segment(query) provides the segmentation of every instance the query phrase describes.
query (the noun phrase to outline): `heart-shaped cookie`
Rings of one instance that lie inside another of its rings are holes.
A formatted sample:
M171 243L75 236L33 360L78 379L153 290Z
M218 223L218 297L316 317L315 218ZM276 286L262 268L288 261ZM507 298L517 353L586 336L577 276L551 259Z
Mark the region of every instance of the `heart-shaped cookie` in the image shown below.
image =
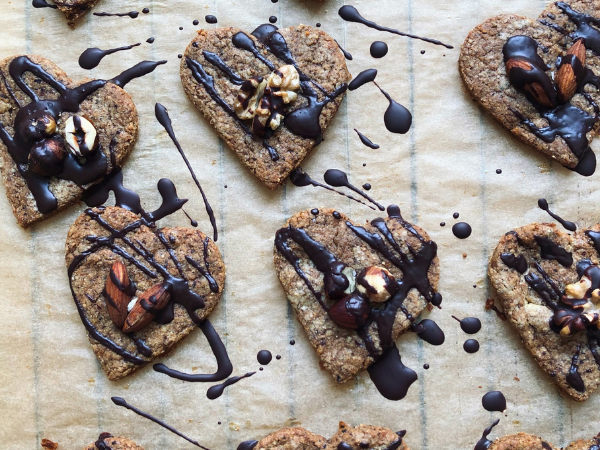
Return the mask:
M600 331L598 327L600 320L600 291L595 291L600 285L600 224L569 234L557 228L556 224L540 224L534 223L511 231L502 237L489 262L488 274L506 315L542 369L550 375L559 388L577 401L586 401L600 383Z
M136 214L121 207L89 208L80 215L69 231L66 243L66 261L73 298L88 334L93 350L110 380L120 379L170 350L208 316L220 299L225 279L225 268L216 244L199 230L187 228L157 228L146 213ZM166 209L164 205L151 216Z
M323 437L301 427L285 428L270 434L259 441L246 441L239 446L237 450L274 450L278 449L297 450L351 450L368 449L395 450L408 450L409 448L404 441L405 431L394 432L386 428L369 425L349 426L343 422L339 422L338 432L329 439Z
M506 435L492 441L488 440L488 436L491 432L493 428L499 422L497 421L489 427L485 429L482 437L475 446L475 450L557 450L559 449L541 438L537 436L525 433L520 433L512 435ZM572 442L565 447L559 447L565 450L596 450L600 444L600 439L597 437L589 440L583 439Z
M291 171L299 166L314 146L322 141L322 134L337 112L350 77L343 54L335 41L323 31L302 25L278 30L275 26L266 24L260 27L251 34L229 27L210 30L200 30L185 52L181 64L181 80L187 96L204 115L221 137L255 176L271 189L281 186Z
M383 355L387 355L386 349L395 348L394 340L408 330L428 302L439 305L442 297L436 291L439 278L439 263L436 245L422 229L403 220L397 207L389 206L387 218L374 220L362 226L356 225L344 215L330 209L316 209L295 214L276 235L274 258L276 270L285 292L319 357L322 366L329 371L337 382L344 383L358 372L370 366ZM376 375L370 370L371 377L377 386Z
M596 0L552 2L537 20L515 15L502 15L489 19L470 32L462 46L459 62L460 73L466 86L474 98L499 122L521 141L583 175L592 175L596 166L596 158L589 146L599 126L597 103L600 99L596 86L600 86L600 79L595 75L600 73L600 32L591 24L600 19L600 6Z
M0 64L0 161L7 196L19 224L24 227L44 219L78 201L85 189L101 180L109 173L121 165L132 149L138 134L138 118L135 106L130 96L118 85L119 81L89 80L74 82L59 68L51 62L39 56L18 56L4 59Z

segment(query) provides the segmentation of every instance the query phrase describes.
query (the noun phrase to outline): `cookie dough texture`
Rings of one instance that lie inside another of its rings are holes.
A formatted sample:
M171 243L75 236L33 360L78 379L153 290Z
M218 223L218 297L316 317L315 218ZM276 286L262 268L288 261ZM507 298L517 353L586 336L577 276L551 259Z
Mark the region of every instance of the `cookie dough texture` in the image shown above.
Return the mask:
M54 0L54 3L58 8L65 16L68 24L71 28L75 27L76 23L85 13L96 5L101 0Z
M534 435L523 433L518 433L518 434L503 436L493 441L488 450L560 450L558 448L539 437ZM564 450L588 450L598 444L596 439L587 440L583 440L574 441L564 448Z
M581 332L565 338L548 326L553 312L525 280L525 275L530 272L538 274L531 266L536 261L562 291L566 285L579 281L576 266L579 260L589 259L593 264L599 264L599 256L590 240L585 234L586 229L579 230L571 235L561 230L554 224L534 223L514 230L519 239L510 233L505 234L500 240L490 259L488 270L489 277L504 311L513 326L542 369L552 376L553 380L561 390L577 401L585 401L600 383L600 370L589 347L586 332ZM572 252L574 263L569 267L565 267L555 260L541 259L540 248L536 242L535 236L545 236L568 251ZM585 384L585 392L578 392L565 380L571 366L572 358L579 346L581 348L578 370ZM501 259L501 253L511 253L517 255L524 255L529 264L529 271L522 275L517 271L508 267ZM588 229L594 231L600 231L600 225L596 225Z
M337 450L338 445L343 442L349 444L353 450L358 450L362 448L367 448L375 450L385 450L400 439L398 434L389 429L381 427L368 425L360 425L356 427L352 427L340 421L338 432L328 440L301 427L285 428L270 434L258 442L254 450ZM409 450L404 440L397 450Z
M84 116L92 122L98 133L100 148L105 154L109 162L108 170L112 170L109 151L111 140L116 136L114 148L117 166L121 166L131 151L137 138L139 125L137 111L130 95L113 83L108 83L83 101L77 114ZM26 227L49 217L75 203L82 197L83 189L73 182L52 177L49 188L58 201L58 208L49 214L43 214L38 210L36 202L24 179L19 172L5 145L0 140L0 168L5 186L6 193L19 225ZM7 85L22 106L29 104L32 100L21 91L9 74L9 65L16 56L4 59L0 63L0 121L11 136L15 133L13 126L19 107L12 97ZM74 83L67 74L52 62L40 56L26 55L33 62L39 65L53 77L68 88L73 88L92 80L88 78ZM58 92L43 82L38 82L36 77L31 73L27 72L24 77L25 82L41 100L59 98ZM57 134L64 136L65 122L73 113L63 113L57 124Z
M522 142L532 147L569 168L574 168L579 161L561 137L556 137L552 143L546 143L530 132L528 127L520 122L511 109L518 111L540 128L547 126L547 122L527 99L524 94L510 84L506 72L502 50L504 45L510 37L518 35L530 36L543 48L548 48L548 53L538 49L538 54L551 69L547 73L552 79L556 61L559 56L564 56L573 43L573 39L533 19L511 14L495 16L479 25L469 33L462 46L459 61L459 70L465 85L472 96L504 127L509 130ZM539 18L562 27L570 32L576 30L575 24L551 1ZM576 11L589 14L600 18L600 0L566 1ZM569 102L594 116L594 110L581 94L576 94ZM586 54L586 66L592 69L596 74L600 74L600 57L588 50ZM600 101L600 92L590 84L583 89L589 93L595 102ZM587 135L588 141L592 140L600 126L600 122L596 122L593 128ZM553 15L557 18L552 20L549 16Z
M239 124L214 101L202 86L193 78L191 70L186 66L186 57L198 61L209 75L213 77L216 91L233 110L240 86L231 83L224 73L205 60L203 51L215 52L234 72L244 79L260 76L268 76L270 69L250 52L236 48L232 43L232 38L240 29L227 27L208 30L201 30L188 46L181 61L181 80L187 96L216 130L218 134L237 155L243 164L270 189L276 189L284 183L291 170L299 166L315 145L315 141L292 134L283 123L267 141L279 153L279 160L273 162L261 139L254 139L240 128ZM349 81L351 76L347 69L345 59L336 42L327 33L307 26L302 25L279 30L301 70L329 92ZM320 124L323 131L329 126L344 96L340 95L337 99L327 104L320 115ZM261 54L278 68L286 64L269 53L254 37L247 33L254 41ZM290 108L306 105L306 100L300 95ZM325 97L319 92L319 101Z
M323 309L302 279L297 274L294 267L274 248L274 261L277 274L286 294L307 334L308 338L318 355L321 366L329 372L337 382L343 383L349 380L358 372L365 369L375 361L366 348L363 340L356 331L342 328L335 324ZM288 220L285 226L303 229L309 236L323 245L341 261L354 268L357 274L365 267L373 265L385 268L398 280L402 280L402 272L394 265L356 236L346 224L350 219L342 213L340 220L333 217L333 209L321 208L317 216L312 215L308 210L297 213ZM293 241L289 239L288 243L293 252L300 257L300 266L317 292L324 294L323 283L323 274L319 272L301 248ZM414 235L404 228L399 220L386 217L385 222L403 251L410 254L406 245L407 241L417 252L422 244ZM426 300L416 289L412 289L404 302L405 309L416 318L427 304ZM392 336L394 341L409 328L411 323L399 308L393 327ZM439 259L435 257L429 269L428 277L432 287L436 290L439 279ZM379 348L379 338L376 331L376 325L372 325L368 333ZM413 226L425 240L429 240L427 233L418 226ZM378 230L367 223L363 228L372 233Z
M113 323L108 314L105 298L102 293L112 265L118 259L126 266L130 279L135 282L140 293L160 282L162 278L152 279L127 260L105 247L87 257L74 272L72 279L73 292L83 309L85 317L99 332L129 352L148 362L168 352L196 327L182 305L175 304L175 317L171 323L162 325L152 322L141 330L129 335L122 333ZM225 280L225 267L217 246L211 239L208 243L208 261L211 274L219 286L219 292L213 294L206 279L186 261L186 255L203 264L205 234L195 229L178 227L153 230L144 225L126 236L134 242L140 241L154 256L156 262L166 267L171 275L178 276L178 271L169 254L156 235L159 230L170 243L192 290L204 299L205 307L196 311L201 319L205 319L219 302ZM86 238L90 236L109 236L108 232L83 212L69 230L66 242L66 263L68 267L76 256L87 250L92 245ZM92 348L108 378L112 380L121 379L141 367L130 362L89 337ZM108 207L103 210L95 209L113 228L120 229L139 219L138 215L119 207ZM152 357L144 357L137 349L133 338L142 340L152 351ZM126 249L131 254L135 253L120 240L115 238L115 244ZM137 259L147 265L144 259L136 255Z
M104 438L102 441L110 450L144 450L144 448L138 445L134 442L126 438L122 437L111 437ZM83 450L99 450L95 443L95 442L83 448Z

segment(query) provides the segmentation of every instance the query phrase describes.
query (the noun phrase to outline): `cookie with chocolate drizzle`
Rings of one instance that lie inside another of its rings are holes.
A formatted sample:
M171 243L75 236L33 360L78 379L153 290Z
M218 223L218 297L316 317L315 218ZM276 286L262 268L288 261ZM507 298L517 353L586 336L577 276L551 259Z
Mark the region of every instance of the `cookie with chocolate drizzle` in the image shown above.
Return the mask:
M105 432L101 433L96 441L83 448L83 450L144 450L144 448L138 445L130 439L123 437L117 437L113 436L109 433Z
M322 141L323 134L338 110L350 79L344 56L334 39L323 31L302 25L278 30L274 25L266 24L249 33L230 27L199 31L184 53L181 63L181 78L185 92L194 105L200 110L222 138L251 172L271 190L280 187L293 169L298 167L311 150ZM286 88L286 74L291 72L297 79L298 86L290 96L290 90Z
M488 274L506 315L542 369L550 375L561 390L577 401L585 401L600 384L600 224L568 235L554 224L542 224L534 223L508 232L502 237L489 262Z
M59 68L48 60L38 56L24 55L4 59L0 63L0 162L7 196L19 224L24 227L45 219L78 201L87 189L121 166L132 149L138 135L138 115L132 99L122 88L132 79L145 75L164 62L144 61L111 80L86 80L75 83Z
M590 146L600 124L599 94L600 80L600 31L595 27L600 21L600 8L596 0L575 0L564 2L552 2L537 20L510 14L494 17L481 24L470 32L462 46L459 62L460 74L471 95L499 122L521 141L580 174L588 176L595 172L596 158Z
M51 3L49 3L45 0L33 0L32 3L33 7L38 8L55 8L62 12L65 16L69 27L74 28L79 20L92 8L101 0L55 0Z
M399 400L405 396L410 386L417 378L416 373L402 364L395 340L406 331L425 332L424 328L414 323L421 312L430 303L439 307L443 297L436 291L439 278L439 264L436 245L421 228L405 221L400 214L400 209L393 205L388 208L388 217L375 219L364 225L358 225L339 212L327 208L299 212L290 218L284 227L277 231L275 238L274 260L277 273L287 296L319 357L321 366L330 372L337 382L345 383L360 371L368 368L371 378L381 393L388 399ZM432 321L431 325L444 336Z
M106 201L109 191L115 192L116 206L110 207L99 206L86 209L70 228L66 242L66 261L72 296L81 319L87 331L92 348L108 378L112 380L121 379L156 358L165 354L197 326L207 335L211 347L217 356L219 369L215 375L193 375L200 381L215 381L224 379L231 374L231 365L219 337L206 319L220 299L225 279L225 267L216 244L207 236L197 229L179 227L171 228L158 228L156 222L182 208L187 200L179 199L173 183L166 179L159 180L158 188L163 200L158 210L148 212L141 208L139 196L122 187L122 176L117 174L95 189L85 200L91 205L100 205ZM180 377L186 375L161 365L161 372Z
M400 450L410 450L404 440L405 430L396 432L383 427L368 425L361 425L354 427L348 425L340 421L338 431L329 440L304 428L298 427L284 428L268 435L259 441L253 440L244 441L238 446L238 450L251 450L255 449L268 450L355 450L363 449Z

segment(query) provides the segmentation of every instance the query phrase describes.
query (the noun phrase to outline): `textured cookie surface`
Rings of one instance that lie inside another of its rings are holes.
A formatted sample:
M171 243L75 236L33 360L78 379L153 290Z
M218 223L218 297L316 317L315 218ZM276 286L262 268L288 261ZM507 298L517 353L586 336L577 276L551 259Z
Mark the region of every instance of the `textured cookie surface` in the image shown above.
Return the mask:
M219 135L238 156L243 164L271 190L282 185L291 171L299 166L315 145L315 140L301 137L290 132L284 122L266 142L277 151L279 159L275 161L260 139L256 139L242 129L239 123L220 106L194 77L186 61L187 57L198 62L207 74L212 77L217 94L233 109L240 87L231 82L225 73L207 61L203 53L206 51L217 54L226 65L243 80L258 76L267 76L272 71L249 51L237 48L232 43L233 36L242 30L227 27L210 30L201 30L187 48L181 63L181 77L184 89L187 95L215 129ZM330 93L350 80L344 57L335 41L323 31L302 25L279 30L300 70ZM343 97L342 95L326 104L318 118L322 132L330 123L338 109ZM279 60L272 54L253 36L247 33L254 43L262 56L278 68L287 63ZM292 109L306 105L306 100L300 94L297 100L290 104ZM326 97L315 87L320 102Z
M100 0L54 0L54 3L58 8L65 16L70 27L74 27L78 19L83 16L86 12L95 6Z
M138 134L138 118L136 109L130 96L124 90L112 83L107 83L80 103L77 115L88 118L94 124L99 140L99 152L103 152L106 159L106 173L121 165L132 149ZM49 190L56 201L56 206L53 210L43 213L31 190L4 142L0 139L0 155L1 169L8 199L19 224L25 227L48 217L78 201L87 185L80 186L72 181L54 176L49 178ZM21 107L29 105L32 99L24 93L9 74L9 66L16 57L9 57L0 62L0 118L0 122L10 137L15 138L15 119ZM89 81L74 82L58 67L48 60L38 56L27 56L31 62L38 65L53 78L68 89L72 89ZM50 100L59 98L58 91L29 71L24 73L23 82L41 100ZM56 135L63 136L67 119L74 114L70 112L63 112L57 122Z
M104 434L99 437L97 441L83 448L83 450L103 450L107 449L114 450L144 450L144 448L138 445L134 442L126 438L122 437L116 437L109 435L108 437L104 437Z
M427 304L437 287L439 276L439 261L436 255L436 245L421 228L409 224L397 216L374 220L362 226L355 225L344 215L323 207L316 216L308 210L295 214L277 234L274 257L276 271L286 294L318 355L322 367L329 371L337 382L346 382L358 372L367 368L378 358L386 347L393 345L395 339L405 332ZM389 320L384 330L377 321L369 321L357 330L343 328L333 321L324 307L330 307L335 302L325 297L324 273L320 271L298 242L292 238L286 239L285 233L290 229L302 231L339 261L354 269L357 275L364 267L375 266L387 269L394 277L407 285L412 286L405 298L396 297L372 307L386 310ZM359 231L363 230L382 242L385 247L386 256L358 236L352 227ZM278 247L278 241L289 248L299 259L298 267L303 274L303 278ZM421 290L412 284L418 279ZM388 238L380 230L389 230ZM318 301L317 296L323 299L324 306Z
M114 380L124 377L153 359L166 353L195 328L195 323L182 305L171 301L165 310L174 307L174 315L168 323L152 322L140 330L130 334L123 333L109 317L105 287L114 261L121 261L125 266L130 279L137 286L136 297L165 279L164 270L175 277L182 278L192 292L198 294L205 305L195 311L200 321L207 317L219 301L225 280L225 268L217 246L199 230L181 227L173 228L152 229L145 225L136 226L141 217L120 207L93 208L81 214L69 231L66 242L66 263L72 275L70 280L74 299L87 329L92 348L109 379ZM124 230L127 226L127 232L104 245L96 246L100 239L116 234L112 230ZM113 349L92 336L90 329L115 345ZM216 288L211 288L209 279L191 264L199 265L216 283Z
M495 439L488 448L490 450L558 450L558 448L537 436L525 433L519 433L512 435L508 435ZM589 450L598 445L598 439L582 440L584 439L575 441L563 448L566 450Z
M381 427L368 425L360 425L356 427L351 427L340 421L338 432L328 440L301 427L285 428L270 434L259 441L254 449L260 450L337 450L340 444L345 443L345 450L371 449L378 450L393 449L408 450L408 446L403 441L404 432L396 433L389 429Z
M499 122L521 141L550 157L569 168L575 168L579 160L562 137L557 136L550 142L546 142L532 133L530 129L512 110L516 111L542 130L549 123L526 97L523 92L518 90L509 82L503 56L503 47L510 37L521 35L533 38L539 45L538 54L550 68L547 72L551 79L555 79L557 58L564 56L573 44L576 39L568 34L577 30L577 26L554 2L550 2L547 8L537 20L511 14L498 16L485 21L470 32L462 46L459 61L459 68L463 81L473 97ZM600 18L600 0L582 0L566 2L576 11ZM576 94L570 100L571 104L594 117L594 107L580 94ZM600 56L587 49L585 65L595 73L600 75ZM600 96L596 88L589 84L583 88L594 102L599 102ZM597 120L586 134L588 141L591 142L600 125Z
M553 224L540 224L534 223L514 230L503 236L490 259L488 273L506 315L542 369L550 375L559 388L577 401L585 401L600 383L600 357L597 346L600 335L595 325L588 326L586 330L563 335L553 322L555 314L553 308L559 311L565 306L561 303L566 286L579 282L578 268L587 261L596 266L599 262L599 252L588 233L600 231L600 226L579 230L571 235L559 229ZM573 371L580 376L583 386L573 381Z

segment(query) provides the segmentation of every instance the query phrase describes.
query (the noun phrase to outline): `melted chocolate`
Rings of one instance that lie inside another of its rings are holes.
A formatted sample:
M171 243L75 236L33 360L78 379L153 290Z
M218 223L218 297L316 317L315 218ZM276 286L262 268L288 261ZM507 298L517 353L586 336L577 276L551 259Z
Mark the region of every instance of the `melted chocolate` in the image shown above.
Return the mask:
M372 187L370 183L366 183L361 187L367 191L369 191Z
M147 344L142 339L134 338L134 343L139 352L139 353L148 358L152 356L153 352L151 348L147 346Z
M418 36L402 32L398 30L379 25L362 17L355 7L348 5L344 5L339 9L338 13L343 20L362 24L370 28L412 38L417 39L437 45L441 45L449 49L453 49L453 46L445 44L438 40Z
M312 186L317 187L321 187L330 191L335 192L340 195L344 196L350 199L369 207L374 210L375 208L371 206L352 196L345 194L319 182L311 178L310 175L305 172L300 168L298 168L291 171L289 176L290 180L295 186L299 187Z
M374 81L377 75L377 69L368 69L361 72L355 77L353 79L348 86L348 90L351 91L355 90L359 88L365 84Z
M468 238L471 234L472 233L472 229L470 225L468 223L464 222L459 222L455 224L454 224L452 228L452 231L455 236L460 239L464 239Z
M560 9L574 22L577 27L576 31L572 32L570 36L574 40L581 38L585 39L586 48L589 49L597 55L600 55L600 32L597 28L600 24L600 20L590 15L578 12L574 10L567 4L563 2L557 2L556 6Z
M101 432L99 436L97 440L98 441L95 441L94 445L97 450L112 450L110 446L104 442L107 439L109 439L113 437L113 435L109 433L105 432Z
M370 366L367 369L371 379L381 394L387 399L397 401L405 397L410 387L418 378L417 373L403 364L398 350L395 344L394 344L384 352L379 359Z
M152 72L160 65L166 64L168 60L162 60L160 61L143 61L128 69L112 79L111 82L120 87L123 88L132 80L146 75Z
M238 450L253 450L256 446L258 443L258 441L254 440L249 440L241 442L238 446L237 449Z
M155 39L154 37L151 37L147 39L146 42L151 44L154 43Z
M213 15L206 15L205 18L206 23L213 24L219 23L218 22L217 18Z
M352 55L343 48L341 46L337 40L335 40L336 43L342 52L345 58L345 59L349 60L353 60L353 59Z
M528 36L520 35L509 38L503 47L504 63L511 59L524 59L534 65L544 70L548 70L550 69L539 55L537 52L539 45L534 39Z
M266 350L261 350L257 355L257 361L262 365L267 365L271 362L272 358L272 355L270 351Z
M523 254L516 256L511 253L502 253L500 257L504 264L508 267L512 269L517 270L520 274L524 274L527 270L528 266L525 258Z
M359 138L364 145L372 149L379 149L380 147L379 145L374 143L360 132L356 129L353 130L358 134Z
M119 397L111 397L112 402L116 405L124 407L127 409L132 411L138 415L150 420L173 433L181 437L192 444L205 450L211 450L196 441L188 437L171 426L151 415L142 411L126 402L123 398Z
M374 80L373 82L379 89L389 102L389 105L384 115L384 123L387 130L393 133L404 134L408 132L412 124L412 115L409 110L402 105L393 100L389 94L380 87Z
M577 392L585 392L586 388L583 380L581 376L578 371L579 358L581 349L581 346L578 346L576 352L573 356L569 372L566 376L566 380L570 386L574 388Z
M385 42L381 41L376 41L371 44L370 49L370 53L373 58L382 58L387 55L388 51L388 46Z
M445 340L445 336L444 333L434 320L424 319L417 324L413 324L412 331L416 332L418 337L422 339L432 345L438 346L443 344Z
M480 345L478 341L474 339L469 339L465 341L463 345L463 349L468 353L475 353L479 351Z
M199 326L206 337L208 341L212 351L216 358L217 362L217 371L213 374L188 374L171 369L163 364L154 364L153 369L158 372L163 373L171 377L190 382L213 382L223 380L230 376L233 371L233 367L228 356L226 349L219 336L208 320L201 321Z
M164 127L183 159L193 179L201 194L207 214L209 217L213 231L213 239L216 243L218 239L218 233L216 223L216 219L212 208L209 203L207 198L193 170L189 161L177 139L173 130L172 123L167 110L162 104L156 102L155 109L155 115L160 124Z
M105 17L113 16L116 17L129 17L133 19L137 18L139 16L139 12L135 11L129 11L131 12L123 13L114 13L98 12L94 12L93 14L94 16Z
M548 203L546 199L542 198L538 200L538 205L542 210L546 211L549 215L560 223L563 227L569 231L576 231L577 227L573 222L566 221L551 211L550 212Z
M565 267L569 267L573 264L573 260L572 253L567 251L563 248L547 237L543 236L535 236L535 239L540 248L540 256L544 259L551 260L555 260Z
M499 423L500 419L497 419L496 421L491 424L493 425L491 425L485 429L480 440L475 444L474 450L487 450L490 446L492 443L492 441L488 440L488 437L494 427Z
M338 169L330 169L325 172L324 176L324 180L328 185L336 187L346 187L360 195L376 206L377 206L380 211L385 211L385 207L378 203L365 193L351 184L349 182L346 173Z
M455 316L451 316L460 323L460 326L463 331L468 334L474 334L478 333L481 329L481 322L478 318L472 317L468 317L463 319L459 319Z
M46 8L46 7L55 9L59 8L56 5L47 3L46 0L32 0L32 6L35 8Z
M207 62L211 63L212 65L216 67L224 73L234 85L242 85L245 80L243 79L237 74L215 53L203 51L203 55Z
M482 396L482 404L485 409L490 412L494 411L501 412L506 409L506 400L502 392L498 391L491 391Z
M224 383L212 386L207 390L207 398L213 400L219 398L224 392L225 388L236 383L245 378L251 377L257 372L249 372L242 376L238 376L229 378Z
M135 44L116 48L107 50L102 50L99 48L88 48L80 55L79 60L79 64L81 68L85 69L90 70L98 66L103 58L108 55L121 51L128 50L140 45L142 43L137 43Z

